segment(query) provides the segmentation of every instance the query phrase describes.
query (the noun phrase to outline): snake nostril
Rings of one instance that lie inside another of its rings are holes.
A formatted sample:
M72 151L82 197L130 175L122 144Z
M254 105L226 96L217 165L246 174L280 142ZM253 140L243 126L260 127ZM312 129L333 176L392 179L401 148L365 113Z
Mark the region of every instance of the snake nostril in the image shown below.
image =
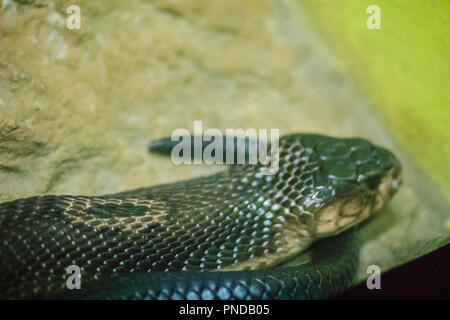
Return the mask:
M392 170L392 187L395 193L398 190L402 184L403 180L402 175L402 169L399 161L397 159Z
M400 163L395 157L393 168L393 177L398 179L401 180L401 178L402 168Z
M396 178L392 180L392 187L394 191L396 191L400 188L401 184L401 180L397 178Z

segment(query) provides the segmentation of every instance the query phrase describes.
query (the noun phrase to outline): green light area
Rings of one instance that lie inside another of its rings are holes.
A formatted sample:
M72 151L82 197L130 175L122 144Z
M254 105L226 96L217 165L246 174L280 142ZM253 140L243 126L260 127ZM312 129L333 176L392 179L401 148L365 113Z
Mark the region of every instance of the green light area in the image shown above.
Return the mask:
M384 119L392 133L423 169L440 187L445 196L450 200L450 172L449 168L450 150L450 118L449 114L450 102L450 74L449 70L450 34L450 1L444 0L427 1L423 0L304 0L301 5L311 21L319 30L332 48L344 62L345 67L354 77L371 102ZM365 12L369 5L378 5L381 13L381 30L369 30L366 25L367 18L371 15Z

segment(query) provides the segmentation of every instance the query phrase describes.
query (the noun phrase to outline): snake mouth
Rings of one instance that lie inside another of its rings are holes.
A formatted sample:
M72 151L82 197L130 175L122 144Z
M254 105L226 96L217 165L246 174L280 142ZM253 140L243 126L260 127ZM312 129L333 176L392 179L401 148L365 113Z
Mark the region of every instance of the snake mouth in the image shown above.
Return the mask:
M380 209L391 199L401 186L402 180L401 165L397 162L382 177L361 183L357 188L353 195L334 202L322 210L318 216L315 227L315 236L320 238L341 233L364 220Z
M385 203L389 201L399 189L402 183L402 175L400 166L396 166L391 169L388 172L382 179L378 187L377 191L375 195L374 206L374 210L378 210L383 207Z

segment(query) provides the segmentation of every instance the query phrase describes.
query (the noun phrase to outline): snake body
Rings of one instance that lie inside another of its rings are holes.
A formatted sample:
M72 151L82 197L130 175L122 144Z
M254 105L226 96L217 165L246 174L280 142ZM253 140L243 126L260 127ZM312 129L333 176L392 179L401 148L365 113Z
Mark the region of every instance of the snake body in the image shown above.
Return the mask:
M314 134L293 134L280 138L279 171L274 175L260 175L261 165L231 165L226 171L204 177L103 196L37 196L0 204L0 297L5 298L45 298L50 297L180 299L315 299L329 297L350 285L356 267L358 247L351 230L343 232L366 218L385 204L399 187L401 165L392 153L363 139L355 138L335 138ZM68 290L66 268L71 265L79 266L81 273L81 290ZM313 244L306 261L285 263ZM171 145L161 148L170 154Z

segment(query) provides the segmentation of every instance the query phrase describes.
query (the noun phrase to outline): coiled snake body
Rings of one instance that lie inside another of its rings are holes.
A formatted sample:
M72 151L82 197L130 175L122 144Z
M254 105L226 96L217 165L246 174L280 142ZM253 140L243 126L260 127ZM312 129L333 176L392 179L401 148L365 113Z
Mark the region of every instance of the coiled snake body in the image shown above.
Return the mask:
M271 176L259 174L260 165L231 165L226 171L205 177L104 196L42 196L16 200L0 204L0 295L4 298L42 298L58 296L80 298L218 299L274 299L278 298L313 299L330 297L350 284L357 262L357 245L351 231L335 236L366 218L390 199L399 186L400 164L392 153L363 139L341 139L312 134L293 134L280 138L279 172ZM80 266L81 289L68 290L66 268L71 265ZM331 236L315 244L303 264L284 264L317 240ZM161 141L154 150L169 154L171 145Z

